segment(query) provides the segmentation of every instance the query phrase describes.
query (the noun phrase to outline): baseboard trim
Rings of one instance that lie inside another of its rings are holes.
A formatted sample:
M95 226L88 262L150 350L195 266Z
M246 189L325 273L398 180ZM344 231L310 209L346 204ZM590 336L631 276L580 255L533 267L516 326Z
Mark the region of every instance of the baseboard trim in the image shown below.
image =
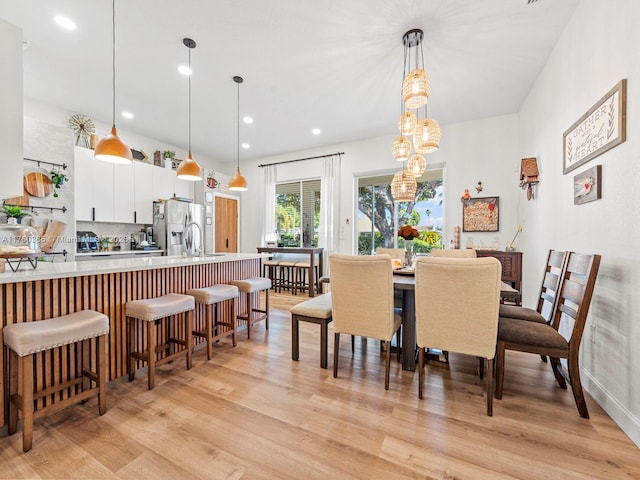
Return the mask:
M636 417L623 405L596 379L587 371L582 369L581 374L583 387L589 394L603 409L635 444L640 448L640 420Z

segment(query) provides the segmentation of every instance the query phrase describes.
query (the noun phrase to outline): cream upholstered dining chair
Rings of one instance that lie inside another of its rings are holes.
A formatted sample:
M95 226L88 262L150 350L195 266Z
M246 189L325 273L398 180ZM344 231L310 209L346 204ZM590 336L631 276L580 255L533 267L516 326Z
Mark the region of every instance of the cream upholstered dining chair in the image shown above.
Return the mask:
M419 257L416 263L415 279L416 325L416 339L419 349L419 398L422 398L422 389L424 381L424 364L426 347L476 356L488 360L487 377L487 415L492 416L493 384L493 366L496 349L502 264L494 257L474 258L445 258ZM465 300L461 302L461 294Z
M376 255L385 255L383 254L389 255L392 259L396 259L403 260L405 255L404 249L400 248L391 248L378 247L376 250Z
M477 258L476 250L472 249L432 249L430 252L430 256L434 257L443 258Z
M340 333L373 338L384 341L386 346L385 371L385 389L389 390L390 354L390 341L401 325L401 310L394 308L394 291L391 258L387 255L365 256L334 254L329 257L331 276L331 291L333 326L335 334L334 341L334 357L333 376L337 379L340 339Z

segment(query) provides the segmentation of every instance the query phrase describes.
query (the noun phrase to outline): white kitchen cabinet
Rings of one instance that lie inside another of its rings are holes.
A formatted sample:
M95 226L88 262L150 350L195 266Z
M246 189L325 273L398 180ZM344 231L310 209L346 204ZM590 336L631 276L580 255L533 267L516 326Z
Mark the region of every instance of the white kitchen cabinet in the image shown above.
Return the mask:
M175 176L174 185L174 192L176 197L187 198L194 200L194 186L197 182L190 181L181 179Z
M135 172L134 165L141 162L133 162L133 164L125 165L114 165L113 199L114 205L114 221L120 223L134 223L135 219L134 206L134 193L135 183L134 178Z
M0 78L0 147L2 154L2 173L0 177L0 199L22 196L23 186L22 180L23 172L23 57L22 30L18 27L0 19L0 57L2 61L3 74Z
M153 224L153 206L154 196L152 179L153 177L153 170L162 170L161 168L148 164L140 162L134 162L134 200L133 202L135 223L142 224Z
M175 170L157 167L153 169L152 177L153 181L153 197L155 200L162 199L168 199L173 198L174 190L174 181L176 177Z
M91 221L114 222L114 165L94 159L94 150L92 150L76 146L74 150L74 167L75 177L74 186L75 198L76 220L81 221Z

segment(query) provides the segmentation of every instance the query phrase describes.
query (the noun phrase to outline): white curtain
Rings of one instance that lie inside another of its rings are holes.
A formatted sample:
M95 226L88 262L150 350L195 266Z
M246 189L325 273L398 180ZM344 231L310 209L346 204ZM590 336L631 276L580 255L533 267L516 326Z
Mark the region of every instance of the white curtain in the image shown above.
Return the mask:
M276 240L276 217L275 208L276 200L275 196L277 177L277 170L275 165L264 166L264 190L263 213L262 246L266 246L266 242Z
M339 248L340 208L340 191L341 187L340 182L341 157L338 155L324 158L323 173L321 178L320 211L319 247L323 247L326 251L325 258L333 252L337 252Z

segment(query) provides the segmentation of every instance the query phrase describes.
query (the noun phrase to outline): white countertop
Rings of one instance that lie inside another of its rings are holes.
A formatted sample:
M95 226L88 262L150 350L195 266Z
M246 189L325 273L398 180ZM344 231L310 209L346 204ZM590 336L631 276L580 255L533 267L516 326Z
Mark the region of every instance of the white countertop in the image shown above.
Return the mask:
M76 257L87 257L108 256L115 255L136 254L140 254L163 253L165 250L155 249L150 249L148 250L122 250L104 251L100 251L80 252L75 254Z
M119 258L60 263L39 262L34 270L28 263L16 272L12 272L7 265L5 273L0 273L0 284L48 279L73 277L87 275L133 271L202 264L218 263L259 258L265 258L264 254L243 254L229 253L216 256L194 257L164 256L147 256L143 255L133 258Z

